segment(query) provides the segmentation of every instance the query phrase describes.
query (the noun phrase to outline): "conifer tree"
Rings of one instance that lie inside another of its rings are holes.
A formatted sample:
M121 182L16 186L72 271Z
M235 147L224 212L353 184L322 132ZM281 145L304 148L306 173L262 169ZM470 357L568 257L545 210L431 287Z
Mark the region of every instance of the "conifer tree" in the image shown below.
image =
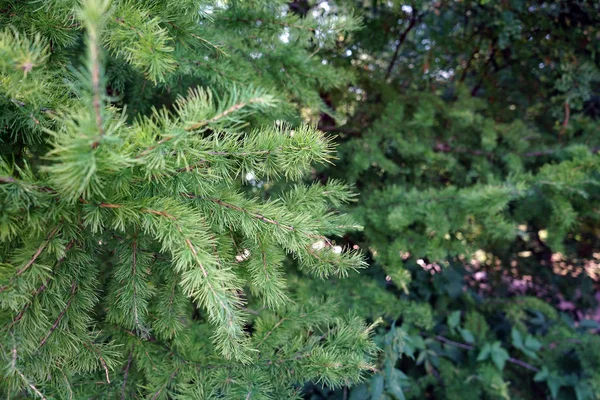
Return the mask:
M299 111L312 113L327 110L318 91L343 84L348 77L313 57L318 50L332 46L340 35L358 26L351 16L299 17L288 10L285 2L176 0L159 2L86 0L81 2L60 0L44 2L0 1L0 139L3 145L0 161L0 338L2 361L0 392L3 398L29 398L275 399L300 398L304 381L335 387L356 383L371 369L375 348L370 336L373 327L317 298L296 301L286 282L285 266L293 263L303 272L319 278L342 277L366 265L355 250L342 250L330 239L357 228L351 218L334 210L354 198L349 187L340 181L308 185L302 183L314 163L329 163L334 155L332 141L317 129L300 123ZM272 191L276 182L289 182Z

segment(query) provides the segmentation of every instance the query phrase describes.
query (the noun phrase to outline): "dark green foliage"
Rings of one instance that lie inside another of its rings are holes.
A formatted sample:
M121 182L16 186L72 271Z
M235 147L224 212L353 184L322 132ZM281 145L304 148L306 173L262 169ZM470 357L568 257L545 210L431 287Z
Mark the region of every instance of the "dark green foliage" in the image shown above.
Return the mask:
M378 363L381 373L365 384L345 393L350 399L498 399L594 399L599 397L595 350L583 350L598 342L596 316L599 236L600 170L598 123L600 4L592 1L427 1L399 2L347 0L334 3L363 11L365 28L355 33L338 51L327 54L332 63L354 70L357 78L347 90L329 90L325 96L338 115L337 122L322 115L320 127L338 134L340 160L321 175L350 180L360 192L359 201L349 209L365 229L346 238L351 245L369 250L373 266L367 272L370 299L341 296L336 287L323 292L347 302L369 318L384 316L388 325L377 338L383 352ZM343 398L343 391L326 396Z

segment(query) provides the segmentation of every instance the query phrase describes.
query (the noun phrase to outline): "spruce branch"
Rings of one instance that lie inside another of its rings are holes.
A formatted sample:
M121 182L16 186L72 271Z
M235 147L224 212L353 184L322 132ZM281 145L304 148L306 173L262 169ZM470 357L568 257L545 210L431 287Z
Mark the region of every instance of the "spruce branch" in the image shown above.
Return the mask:
M129 371L132 363L133 355L133 350L129 352L128 360L124 370L124 375L122 388L121 393L121 400L125 400L126 399L125 395L126 391L126 387L129 374Z
M38 248L32 257L22 268L18 270L15 274L10 280L8 284L0 288L0 293L6 290L15 280L15 279L21 275L31 267L42 253L56 233L57 233L60 227L56 226L50 232L47 237L44 241Z
M49 338L52 334L58 327L62 319L66 313L70 306L74 298L77 288L77 281L73 281L71 288L70 296L64 308L60 313L53 324L48 333L44 336L40 342L38 347L40 348L44 346Z
M172 381L178 373L179 371L179 367L177 367L170 376L167 382L152 396L152 400L154 400L158 399L161 394L167 387Z
M88 48L93 101L92 104L95 116L96 127L100 138L92 144L92 148L96 148L104 135L102 112L102 97L100 85L101 85L101 76L100 57L99 40L100 40L96 21L88 21L87 27L88 37Z
M209 48L214 49L218 57L222 55L223 56L229 56L229 54L223 50L222 46L216 45L211 42L208 40L194 33L188 32L186 32L189 36L194 38L201 42L204 45ZM167 21L168 24L174 28L181 31L183 29L171 21Z
M273 219L265 217L264 215L258 213L250 212L250 211L232 204L230 204L221 200L213 198L206 199L207 200L220 205L227 208L241 212L266 223L274 225L279 227L285 230L291 231L295 231L294 227L290 225L286 225L279 222ZM189 198L197 198L199 197L187 194L185 196Z
M224 110L213 115L208 118L193 122L186 122L195 116L200 115L215 114L215 106L211 93L198 88L197 90L191 90L187 98L179 98L177 105L177 110L186 132L192 132L230 119L234 123L238 120L234 117L244 109L254 105L261 107L272 107L274 101L273 97L259 92L246 91L241 94L242 100L230 105ZM177 135L167 135L163 137L154 144L141 151L136 157L138 159L147 155L160 146L173 140L179 138L187 138L179 134Z
M232 114L251 104L257 104L264 103L265 99L260 97L256 97L251 99L246 102L241 102L233 105L222 112L216 115L209 120L201 121L185 128L186 131L194 131L199 129L205 126L219 121L226 118Z
M263 397L288 398L297 383L309 379L322 382L358 381L364 355L362 345L337 351L333 329L321 334L325 326L341 324L329 313L315 313L311 318L287 296L285 259L292 254L301 265L309 255L305 247L317 240L333 245L323 234L339 235L346 223L330 211L343 196L336 188L303 202L283 196L267 201L234 190L243 181L300 180L308 176L313 164L332 160L333 140L312 127L286 125L296 107L311 107L320 90L345 83L323 64L312 73L311 51L334 42L345 28L357 22L342 16L301 20L291 16L273 15L271 5L250 6L242 3L204 15L193 2L151 2L83 0L79 10L61 1L40 8L24 2L15 6L27 31L40 32L39 39L0 31L0 103L8 105L0 113L6 127L1 141L14 142L0 166L0 204L0 238L5 272L2 305L2 355L13 368L11 380L3 387L11 397L26 392L38 397L125 397L134 392L156 400L167 395L193 399L200 392L228 399ZM261 299L265 309L289 310L285 315L265 313L250 318L244 287L251 291L250 301ZM227 24L220 16L277 21L269 29ZM277 36L288 27L299 47L282 45ZM190 81L214 85L185 93ZM289 71L277 72L283 55L290 58ZM122 381L112 386L110 374L120 367ZM311 269L329 261L325 254L322 261L305 264ZM79 353L64 352L64 348L81 348ZM274 73L266 72L264 62L270 62ZM310 33L310 41L299 37L303 31ZM264 327L260 336L254 330L259 323ZM252 31L240 40L239 30ZM250 61L249 51L262 55ZM228 56L214 59L214 51ZM269 43L269 53L259 47ZM76 66L82 54L83 68ZM153 103L165 106L153 111Z
M133 299L132 297L133 305L134 321L136 326L138 330L142 336L147 336L146 329L141 325L139 315L138 297L137 292L136 284L134 281L132 287L133 295ZM132 244L132 280L135 280L137 277L137 241L134 237Z
M67 376L64 372L62 372L63 378L64 376L65 383L69 393L69 399L72 400L73 398L73 391L71 387L71 385Z
M237 311L242 302L236 295L231 286L234 283L223 278L228 276L233 279L233 275L227 270L210 268L201 260L199 247L187 236L185 230L178 217L164 210L159 210L143 207L137 208L140 212L158 216L169 221L179 234L183 246L189 250L193 264L200 270L203 279L199 280L195 277L192 265L188 265L186 258L181 254L182 248L169 244L174 257L179 259L175 269L181 270L184 276L181 283L186 294L202 304L208 313L209 320L216 324L216 335L222 335L227 338L222 349L226 357L233 356L242 361L247 360L243 353L245 337L243 330L243 319ZM124 208L123 204L100 203L98 207L117 210Z
M17 359L18 357L17 352L17 348L15 339L13 334L11 331L11 336L13 340L14 345L11 351L12 355L11 360L11 369L15 371L21 378L26 385L43 400L46 400L45 396L39 391L35 385L34 386L17 367ZM1 347L1 342L0 345Z
M258 346L262 345L274 331L286 321L286 317L282 318L268 331L267 331L265 335L257 345Z
M32 257L26 264L26 265L16 272L15 276L17 277L19 276L27 270L37 259L39 257L50 241L58 231L59 227L58 226L54 228L53 228L49 234L46 239L42 244L36 251Z
M106 382L110 384L111 382L109 376L109 371L108 366L104 358L103 358L101 353L92 342L86 343L85 341L81 343L87 348L87 349L92 351L96 354L101 365L103 369L104 369Z
M43 284L36 289L32 295L32 299L26 304L13 320L7 329L11 329L17 322L21 320L25 313L33 303L33 299L40 295L43 291L47 289L48 286L52 279L52 276L49 276ZM65 248L65 255L58 260L53 269L53 276L56 272L56 268L64 261L66 257L66 253L71 249L75 242L75 240L71 240Z
M26 385L38 396L43 400L46 400L46 398L39 390L35 385L28 380L20 370L16 369L15 370L17 373L21 378Z

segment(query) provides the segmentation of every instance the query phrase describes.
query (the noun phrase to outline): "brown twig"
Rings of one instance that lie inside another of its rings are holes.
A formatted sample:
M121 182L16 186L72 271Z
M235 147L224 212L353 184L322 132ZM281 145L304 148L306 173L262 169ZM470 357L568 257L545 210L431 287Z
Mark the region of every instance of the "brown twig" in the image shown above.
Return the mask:
M285 316L284 318L281 318L266 334L263 338L257 345L257 347L263 344L266 340L273 332L276 329L286 320Z
M111 382L109 378L109 372L108 367L106 363L99 350L95 347L93 343L90 342L89 345L84 342L83 341L83 345L87 348L95 352L96 353L103 368L105 372L106 383L110 383Z
M210 119L198 122L186 128L185 131L193 131L224 118L233 113L245 107L250 104L257 103L264 99L260 98L251 98L248 102L244 102L238 103L232 106ZM174 136L166 136L158 141L155 145L150 146L137 155L136 158L142 157L146 155L160 145L170 141L176 137Z
M208 120L202 121L199 122L190 126L185 129L187 131L192 131L200 128L224 118L233 113L238 111L243 108L251 104L261 102L263 99L259 97L257 98L252 98L247 102L243 102L236 104L232 106Z
M122 388L121 400L125 400L125 391L128 378L129 371L132 361L132 357L133 353L132 350L129 354L128 361L126 366L124 370L124 379L123 383Z
M152 400L156 400L160 395L162 392L169 384L174 378L177 375L179 368L176 368L169 378L169 380L153 395Z
M413 14L410 19L409 24L405 30L401 31L396 45L395 50L389 65L386 71L385 80L389 79L394 66L399 56L399 51L407 36L424 14L416 15L413 9Z
M47 341L52 334L57 328L60 322L66 313L71 304L76 292L77 286L77 281L73 281L71 288L71 293L65 307L61 312L53 324L50 330L46 335L41 341L39 345L39 348L43 347L47 342Z
M37 259L57 232L59 228L57 225L49 234L43 243L41 244L32 257L26 264L26 265L16 272L14 276L10 280L8 284L0 288L0 294L5 290L13 283L16 278L22 274L34 264Z
M46 400L45 396L23 375L23 373L17 369L16 371L23 380L42 400Z
M208 200L227 208L232 209L246 214L256 219L258 219L264 222L278 226L290 231L294 231L295 230L294 226L282 224L272 219L266 217L261 214L257 213L249 212L251 211L245 209L223 201L218 199L210 198ZM192 198L196 196L187 195Z
M11 323L8 328L9 330L16 323L21 320L28 308L32 305L33 299L40 294L46 289L52 278L51 275L43 284L34 291L31 301L27 303ZM75 240L71 240L73 241L69 242L65 249L65 253L71 249L75 242ZM66 257L66 253L62 258L58 260L54 268L55 268L63 262ZM53 275L55 272L53 269Z
M19 276L27 270L36 260L48 244L49 242L56 233L58 231L58 227L57 225L50 233L47 238L41 246L39 247L34 255L27 264L16 273L15 276Z

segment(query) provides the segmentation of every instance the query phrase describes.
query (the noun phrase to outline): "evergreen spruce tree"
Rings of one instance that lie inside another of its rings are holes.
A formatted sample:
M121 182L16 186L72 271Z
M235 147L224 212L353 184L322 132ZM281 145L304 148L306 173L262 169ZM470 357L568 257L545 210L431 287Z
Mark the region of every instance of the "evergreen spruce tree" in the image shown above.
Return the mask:
M314 163L329 163L334 154L331 140L315 128L301 124L300 113L315 115L328 109L318 92L342 85L348 78L314 56L320 50L333 47L340 36L358 27L355 19L341 15L299 17L284 2L183 0L147 2L86 0L82 2L60 0L40 2L0 1L0 244L0 351L2 358L0 393L3 398L291 399L300 398L304 381L335 387L353 384L374 368L371 362L375 352L370 325L313 296L297 297L286 282L286 270L291 264L315 278L342 277L366 265L359 253L335 245L332 238L357 228L351 218L334 210L354 198L348 186L338 181L308 185L302 183Z

